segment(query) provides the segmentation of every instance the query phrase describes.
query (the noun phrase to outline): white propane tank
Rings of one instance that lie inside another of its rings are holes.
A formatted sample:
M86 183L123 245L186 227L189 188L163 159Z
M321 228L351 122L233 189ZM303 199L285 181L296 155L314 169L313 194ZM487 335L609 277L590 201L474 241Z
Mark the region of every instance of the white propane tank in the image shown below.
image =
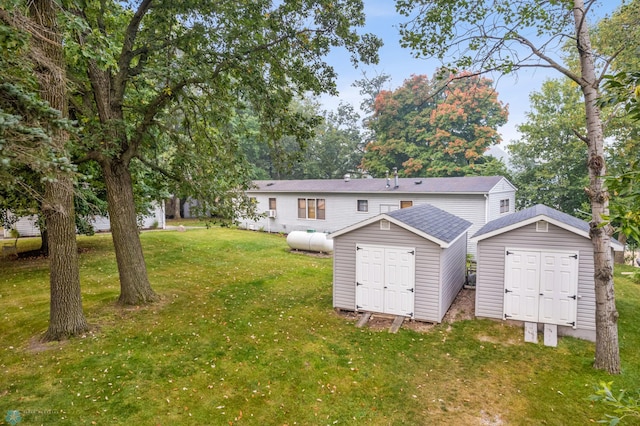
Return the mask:
M293 249L317 252L322 252L329 253L333 251L333 241L327 238L326 233L316 232L293 231L288 234L286 241L288 245Z

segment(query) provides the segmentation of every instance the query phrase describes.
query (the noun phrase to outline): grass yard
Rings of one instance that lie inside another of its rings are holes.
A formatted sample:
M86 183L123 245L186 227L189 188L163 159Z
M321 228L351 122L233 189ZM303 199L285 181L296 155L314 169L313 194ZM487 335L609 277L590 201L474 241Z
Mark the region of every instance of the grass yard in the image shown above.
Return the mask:
M557 349L523 342L523 329L488 320L473 320L439 325L424 333L403 329L397 334L354 327L354 322L332 310L332 259L289 253L284 237L231 229L215 228L172 232L146 232L141 235L152 285L164 300L155 306L124 309L113 306L120 290L110 234L79 238L84 311L94 330L86 336L61 343L39 344L36 338L46 330L48 318L48 276L46 260L0 260L0 368L0 425L8 410L19 410L22 424L115 425L331 425L336 424L399 425L439 424L454 425L582 425L602 419L607 407L587 400L598 381L613 381L614 389L640 389L640 287L619 273L632 267L616 269L616 287L620 317L619 327L623 374L613 377L592 369L594 344L570 338L560 338ZM20 239L20 251L40 242Z

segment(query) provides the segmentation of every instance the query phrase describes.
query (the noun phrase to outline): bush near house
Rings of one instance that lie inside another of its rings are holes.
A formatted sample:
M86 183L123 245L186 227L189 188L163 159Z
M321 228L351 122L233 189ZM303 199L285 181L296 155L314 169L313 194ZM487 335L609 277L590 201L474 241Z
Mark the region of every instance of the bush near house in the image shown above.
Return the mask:
M598 382L613 382L614 389L638 389L640 380L640 287L619 273L633 267L616 267L616 293L620 315L620 348L624 372L615 377L593 369L594 344L571 338L561 338L557 348L523 342L523 330L494 320L472 320L438 325L423 333L403 328L396 334L354 326L354 319L335 313L332 308L332 259L289 252L283 236L220 228L172 232L150 232L141 234L151 281L163 298L157 305L124 309L114 306L119 291L118 276L110 235L79 237L83 306L93 331L86 336L61 343L39 344L36 337L46 330L48 318L48 273L45 259L2 260L0 264L0 360L0 424L8 412L19 411L22 424L249 424L370 424L377 425L400 424L584 424L604 419L609 407L589 398ZM25 249L40 242L34 239L24 239Z

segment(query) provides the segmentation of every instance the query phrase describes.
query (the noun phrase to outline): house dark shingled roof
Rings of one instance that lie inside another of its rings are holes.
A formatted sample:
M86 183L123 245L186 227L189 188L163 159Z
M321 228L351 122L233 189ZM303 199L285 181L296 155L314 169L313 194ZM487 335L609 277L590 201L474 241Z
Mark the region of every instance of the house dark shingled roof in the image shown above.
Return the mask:
M590 227L588 223L575 217L542 204L538 204L531 207L512 214L507 215L494 220L487 223L471 237L474 238L526 221L535 217L543 215L588 234Z
M423 204L412 207L393 211L385 214L411 227L446 243L451 243L470 227L472 223L452 214L428 204Z
M487 193L504 178L500 176L474 176L469 177L419 178L398 178L398 187L395 186L395 178L357 179L321 179L299 180L260 180L252 182L258 187L246 192L302 192L325 193L364 193L387 192L412 193Z

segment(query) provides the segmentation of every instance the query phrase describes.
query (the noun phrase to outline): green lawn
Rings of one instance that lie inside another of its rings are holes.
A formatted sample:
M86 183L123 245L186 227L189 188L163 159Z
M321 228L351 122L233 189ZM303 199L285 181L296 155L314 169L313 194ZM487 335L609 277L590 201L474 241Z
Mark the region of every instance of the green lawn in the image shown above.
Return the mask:
M356 328L353 321L332 311L332 259L290 253L283 236L220 228L145 233L141 235L152 285L164 300L155 306L124 309L113 306L119 291L118 275L109 234L79 238L84 311L94 330L85 336L62 343L38 344L36 338L46 330L48 318L48 277L46 260L0 260L0 366L0 425L8 410L19 410L22 424L222 425L429 424L476 425L516 424L579 425L602 419L607 407L587 400L597 382L614 380L614 389L640 389L640 286L619 274L625 267L615 270L623 374L612 377L592 369L594 344L570 338L561 338L557 348L523 342L523 330L490 320L473 320L439 325L424 334L402 328L398 334ZM20 239L20 251L39 242Z

